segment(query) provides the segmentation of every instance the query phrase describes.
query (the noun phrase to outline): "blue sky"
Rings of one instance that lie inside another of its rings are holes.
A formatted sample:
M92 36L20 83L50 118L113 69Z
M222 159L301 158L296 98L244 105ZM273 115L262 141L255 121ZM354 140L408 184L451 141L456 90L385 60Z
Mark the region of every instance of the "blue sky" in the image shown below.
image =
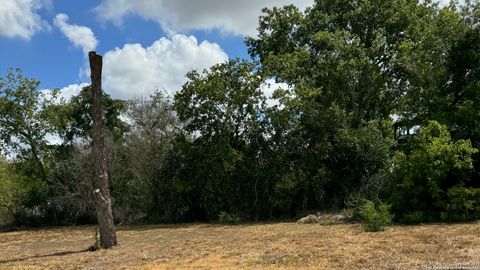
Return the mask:
M104 89L116 98L130 98L151 93L156 87L171 92L177 91L184 82L184 74L191 69L203 69L232 57L248 58L247 50L243 42L245 35L255 35L257 19L263 6L278 6L294 3L302 9L312 4L313 0L245 0L241 1L201 0L194 1L186 0L68 0L2 0L0 7L0 76L4 76L8 68L21 68L26 76L35 78L41 81L41 89L59 88L64 89L66 94L76 94L84 83L88 83L86 51L93 49L104 56Z

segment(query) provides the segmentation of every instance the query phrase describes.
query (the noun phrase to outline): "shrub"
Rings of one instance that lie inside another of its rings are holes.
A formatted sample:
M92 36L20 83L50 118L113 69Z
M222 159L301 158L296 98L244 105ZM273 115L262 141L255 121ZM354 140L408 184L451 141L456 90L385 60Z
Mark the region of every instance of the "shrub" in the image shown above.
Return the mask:
M473 155L478 152L472 145L470 141L464 140L453 140L446 126L431 120L427 125L420 128L407 148L395 153L391 170L392 183L389 187L389 203L391 203L393 212L400 222L414 223L439 220L442 216L448 202L447 193L450 188L468 183L473 169ZM456 201L459 196L451 194Z
M357 194L352 194L346 199L345 204L346 210L344 210L349 212L349 216L352 221L361 221L362 219L361 214L360 214L362 206L368 201L364 196Z
M26 196L29 191L30 187L26 184L20 176L14 173L10 165L0 157L0 227L12 225L15 221L15 218L19 213L21 202L25 200Z
M221 211L218 217L218 221L223 224L237 224L240 222L240 218L236 215L234 214L230 214L224 211Z
M445 212L442 213L442 219L452 221L463 221L475 219L480 217L480 188L470 188L455 186L457 187L450 188L447 193L448 201L445 208Z
M425 217L423 212L421 211L412 211L410 212L405 212L399 220L400 223L407 224L416 224L420 223L425 220Z
M390 213L390 206L384 203L380 203L376 206L374 202L366 200L359 210L359 214L361 218L363 227L365 231L374 232L381 231L392 224L393 217Z

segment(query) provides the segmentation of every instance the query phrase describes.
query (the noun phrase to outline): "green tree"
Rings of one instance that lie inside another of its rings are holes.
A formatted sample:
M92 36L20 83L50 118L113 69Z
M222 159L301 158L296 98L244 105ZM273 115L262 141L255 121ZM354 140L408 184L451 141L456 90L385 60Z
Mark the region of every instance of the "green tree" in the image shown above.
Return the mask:
M111 178L112 195L115 199L114 210L117 220L124 223L133 222L146 217L152 219L157 218L169 201L164 197L170 197L170 188L166 185L169 181L160 176L162 169L165 165L168 154L172 148L172 141L179 128L177 118L173 110L173 105L169 97L161 92L154 92L149 98L139 98L128 102L128 109L126 114L130 122L130 129L119 142L112 141L106 146L109 148L108 155L109 174Z
M251 56L259 60L263 74L288 84L291 89L277 92L281 105L270 111L273 128L272 144L283 146L278 148L278 162L288 162L281 169L280 179L276 185L277 203L291 215L299 211L342 207L349 194L361 189L373 196L378 195L378 190L373 191L370 187L383 185L371 185L372 181L384 181L382 174L388 161L392 138L390 115L398 105L403 84L396 66L397 48L407 37L405 33L414 16L417 5L415 1L358 1L333 0L329 1L318 1L304 12L299 11L294 5L281 8L264 9L259 21L259 36L246 40Z
M190 196L190 210L194 211L197 204L201 208L198 212L200 218L215 220L219 213L223 211L249 218L255 218L260 208L259 199L262 186L258 168L262 150L261 145L265 139L264 132L264 121L266 117L263 113L262 108L265 98L260 88L264 79L255 72L256 65L244 61L232 60L226 63L215 66L201 74L194 71L187 75L188 81L175 96L175 108L180 120L184 123L183 129L187 132L178 136L176 142L176 147L180 147L180 154L174 155L174 159L181 164L180 174L172 176L185 197Z
M91 126L92 122L91 111L91 106L92 92L90 86L85 86L78 95L74 96L60 108L61 110L61 117L57 118L55 125L60 136L64 139L64 143L72 142L76 138L85 138L91 136ZM126 112L127 108L127 102L119 99L114 99L104 92L102 92L102 102L105 109L106 127L112 137L117 140L123 136L128 130L128 125L120 119L121 114Z
M84 199L89 199L84 187L92 182L84 180L89 174L81 174L77 177L72 177L72 172L66 172L67 168L77 172L82 172L72 162L78 161L78 151L75 138L84 138L90 134L91 117L90 106L91 92L88 87L84 88L81 93L67 101L60 99L58 90L48 91L38 91L39 81L24 77L19 69L9 70L6 77L0 79L0 139L1 149L4 155L10 155L13 159L10 166L17 176L15 185L20 185L24 195L20 196L17 202L24 207L24 214L34 207L39 207L41 216L32 218L44 218L44 222L52 224L72 223L81 215L88 215L89 203ZM119 119L121 113L125 111L127 102L113 99L106 95L103 100L107 109L106 116L107 127L112 137L116 139L121 138L127 129L127 125ZM58 136L63 139L63 143L58 145L49 142L50 136ZM82 181L75 182L74 178Z
M405 81L407 81L402 100L397 112L401 119L410 127L417 125L424 126L430 119L446 125L454 140L462 139L471 141L474 148L480 148L479 112L480 100L479 68L480 60L479 52L480 32L478 25L480 6L478 1L467 1L462 6L453 0L450 5L442 8L433 5L423 7L417 17L417 23L410 26L407 31L410 39L403 42L398 50L397 65L403 72ZM472 176L472 183L478 182L480 178L480 158L477 154L473 156L474 172Z
M472 171L472 157L477 151L469 141L463 140L453 141L446 126L442 125L435 121L431 121L428 125L420 129L414 138L415 147L410 151L398 151L394 157L391 173L393 178L390 201L394 212L399 220L403 222L414 222L438 220L442 211L446 210L447 194L450 188L457 186L464 186L469 184Z
M396 62L398 47L409 37L405 34L410 24L414 23L417 5L416 1L401 0L387 1L366 1L328 0L330 1L316 1L314 5L303 13L294 6L288 6L281 8L265 9L259 21L259 34L257 38L246 38L251 56L259 59L265 73L295 87L295 91L309 91L318 93L315 98L319 106L329 107L336 104L341 110L345 110L355 125L379 118L387 118L398 102L404 83L398 79L400 71L397 67Z
M14 70L9 69L5 78L0 78L0 141L2 151L16 159L13 165L15 172L25 179L24 185L28 186L28 193L22 203L27 207L37 206L46 202L49 190L48 185L52 158L55 152L53 146L48 143L48 135L55 133L54 121L58 116L58 108L57 101L58 91L54 90L50 92L38 90L39 81L24 77L19 69Z
M46 92L42 92L37 89L40 83L39 81L24 77L19 69L15 70L9 70L5 78L0 78L0 140L3 150L24 160L30 163L31 174L45 181L47 176L48 165L44 163L51 152L51 148L48 143L47 139L47 135L55 131L51 121L55 116L55 102L58 91L51 92L50 98Z

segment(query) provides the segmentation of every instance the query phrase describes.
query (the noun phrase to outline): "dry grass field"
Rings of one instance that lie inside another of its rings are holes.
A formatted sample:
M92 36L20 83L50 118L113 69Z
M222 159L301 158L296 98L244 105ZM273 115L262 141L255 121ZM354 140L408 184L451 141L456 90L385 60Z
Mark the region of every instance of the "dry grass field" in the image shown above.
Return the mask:
M351 224L322 226L317 224L305 225L292 223L266 224L230 226L198 224L192 225L124 227L118 228L119 246L112 249L93 252L84 251L93 241L94 227L67 227L0 233L0 269L176 269L426 269L433 266L480 266L480 223L447 225L401 226L392 227L383 232L375 233L363 232L360 225Z

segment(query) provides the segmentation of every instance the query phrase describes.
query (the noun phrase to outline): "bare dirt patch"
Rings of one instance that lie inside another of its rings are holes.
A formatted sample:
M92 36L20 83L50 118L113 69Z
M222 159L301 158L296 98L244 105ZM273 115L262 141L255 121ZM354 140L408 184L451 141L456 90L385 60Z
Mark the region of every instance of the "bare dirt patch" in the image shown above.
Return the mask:
M198 269L423 269L427 266L474 265L480 266L480 223L447 225L397 226L380 233L363 233L361 226L348 224L323 226L318 224L279 223L269 224L230 226L210 225L202 224L196 225L121 227L118 232L120 246L111 249L94 252L83 251L93 242L94 227L51 228L16 232L0 233L0 269Z

